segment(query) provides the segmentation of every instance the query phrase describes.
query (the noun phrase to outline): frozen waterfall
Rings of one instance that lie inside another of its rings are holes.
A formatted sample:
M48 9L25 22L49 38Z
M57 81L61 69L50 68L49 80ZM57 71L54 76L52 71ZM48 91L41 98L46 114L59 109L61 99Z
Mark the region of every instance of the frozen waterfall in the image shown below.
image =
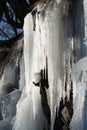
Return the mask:
M66 95L63 93L64 77L64 62L67 49L68 45L67 36L67 28L66 30L67 24L68 3L69 2L63 2L57 3L56 1L52 1L48 4L45 4L39 5L38 4L36 14L34 9L31 15L31 13L27 15L25 19L24 30L24 52L25 72L25 90L24 90L17 106L17 113L15 122L14 127L13 129L17 130L21 129L22 130L38 130L49 129L49 125L50 119L51 121L51 130L53 130L54 123L56 111L56 108L59 107L59 103L61 99L62 95ZM35 83L40 83L43 76L47 78L46 76L46 72L48 76L48 87L46 83L44 86L35 86ZM45 90L47 93L47 98L46 105L43 106L43 95L45 94ZM47 113L43 110L47 108ZM69 57L69 55L67 52L67 56ZM50 113L51 115L51 119L50 118ZM57 6L60 5L59 7ZM41 76L42 73L42 78ZM45 87L47 88L42 88Z
M21 72L21 76L25 72L24 77L20 76L20 89L22 92L22 94L17 105L17 112L15 117L13 121L14 123L13 130L56 130L58 129L67 130L70 128L72 130L86 130L86 125L87 127L86 120L86 108L87 110L86 101L86 95L87 91L86 87L87 79L87 66L86 68L87 58L86 31L86 6L86 2L82 0L77 0L76 2L65 0L52 0L50 1L48 0L44 2L37 2L35 6L29 14L25 17L24 26L24 65L21 60L21 64L20 62L21 71L24 67L24 71Z

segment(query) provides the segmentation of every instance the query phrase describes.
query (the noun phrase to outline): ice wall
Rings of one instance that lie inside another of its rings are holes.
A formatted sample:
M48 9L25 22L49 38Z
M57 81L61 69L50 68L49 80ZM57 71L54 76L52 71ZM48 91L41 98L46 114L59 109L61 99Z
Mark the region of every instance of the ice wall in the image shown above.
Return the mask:
M66 50L68 54L67 27L67 21L68 5L68 1L51 1L50 4L47 0L47 3L41 3L36 6L37 10L36 12L35 8L31 13L26 16L24 26L24 52L25 72L25 88L23 92L20 100L17 106L17 113L16 118L13 129L17 130L21 129L22 130L39 130L48 129L46 116L44 114L43 109L41 103L41 99L40 86L36 87L33 83L34 82L40 82L41 77L40 76L41 69L42 70L46 69L46 65L47 63L48 71L48 75L49 89L45 90L48 91L49 95L48 102L49 100L49 105L51 112L51 130L53 130L54 120L56 111L56 107L60 106L59 105L60 100L63 94L62 92L64 84L64 63L66 52Z
M13 129L16 130L38 130L49 129L48 123L48 119L42 105L41 89L39 85L36 86L34 83L36 82L37 84L41 83L41 71L48 68L48 78L49 88L44 88L48 93L47 98L51 114L50 125L50 129L53 130L54 122L56 113L56 109L59 105L62 96L64 100L66 96L69 101L69 94L71 87L71 80L73 83L73 100L74 112L70 126L72 130L78 129L86 129L86 113L86 99L86 64L83 59L75 65L73 64L78 61L82 58L87 55L86 48L87 48L86 43L86 2L82 0L74 2L72 2L72 9L69 8L70 4L67 0L65 1L50 1L52 2L44 1L47 3L40 3L33 9L31 13L26 16L24 26L24 54L25 76L25 83L22 82L24 79L22 75L20 78L20 87L22 91L23 89L22 95L17 105L17 112ZM65 92L65 86L67 86L67 90ZM26 86L23 87L23 83ZM24 73L22 71L21 75ZM80 96L80 91L82 93ZM23 68L23 66L20 67Z

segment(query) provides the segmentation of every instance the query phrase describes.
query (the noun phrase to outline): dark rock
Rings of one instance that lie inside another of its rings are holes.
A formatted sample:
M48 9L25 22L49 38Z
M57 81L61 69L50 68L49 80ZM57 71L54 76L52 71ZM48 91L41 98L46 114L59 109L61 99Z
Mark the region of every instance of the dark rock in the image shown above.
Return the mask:
M21 95L21 92L19 90L15 90L11 92L12 93L7 94L4 96L3 97L1 103L1 109L2 119L4 119L8 117L12 117L10 116L14 117L16 113L16 105Z

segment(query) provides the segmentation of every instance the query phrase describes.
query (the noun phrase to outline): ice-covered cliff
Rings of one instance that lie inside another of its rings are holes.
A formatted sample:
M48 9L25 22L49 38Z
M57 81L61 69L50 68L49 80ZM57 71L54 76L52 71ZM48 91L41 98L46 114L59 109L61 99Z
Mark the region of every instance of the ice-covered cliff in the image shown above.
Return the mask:
M32 5L29 9L30 13L25 17L24 24L24 47L23 44L23 38L19 39L18 43L9 51L7 56L4 61L1 61L0 72L1 77L0 82L0 102L1 100L0 115L1 119L0 124L0 129L3 130L38 130L86 130L87 123L87 111L86 113L87 107L86 99L87 91L87 66L86 68L87 60L87 46L86 44L87 40L86 36L87 30L86 22L87 22L86 18L87 12L86 6L87 6L86 0L75 0L77 1L71 0L42 0L44 1L39 1Z
M25 19L24 28L24 51L25 73L26 80L25 85L25 89L22 94L22 96L17 106L17 113L16 118L13 129L17 130L21 129L22 130L41 130L46 129L46 130L50 129L52 130L56 128L62 129L62 127L67 127L63 125L59 126L57 122L58 114L56 118L56 112L57 114L60 106L60 101L61 103L63 99L63 106L60 111L60 113L65 113L65 110L69 113L68 109L67 111L67 106L65 106L70 101L71 81L70 83L71 76L70 78L71 67L73 63L73 54L72 45L69 45L69 41L68 36L68 16L69 2L67 1L42 1L41 3L37 4L30 14L27 15ZM66 113L64 119L67 123L70 121L70 117L72 114L67 114L66 118ZM63 109L64 106L64 110ZM67 118L67 122L66 119Z

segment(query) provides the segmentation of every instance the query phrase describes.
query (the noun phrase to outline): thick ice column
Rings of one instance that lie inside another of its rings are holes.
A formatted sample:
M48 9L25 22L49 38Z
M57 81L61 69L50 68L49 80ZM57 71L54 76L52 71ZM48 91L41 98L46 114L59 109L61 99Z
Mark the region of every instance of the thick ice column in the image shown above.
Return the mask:
M40 35L39 28L38 18L36 16L36 31L33 30L33 18L32 14L28 14L26 18L25 17L24 34L24 53L25 71L25 91L23 91L22 96L17 106L17 111L16 120L13 129L17 130L21 129L22 130L42 130L43 128L47 129L47 121L42 111L41 102L40 92L40 88L38 85L38 87L33 84L36 80L36 79L35 75L39 75L41 70L45 65L43 67L44 60L43 62L44 58L43 56L41 58L40 53L42 56L44 52L44 44L43 47L40 41L41 39Z
M64 73L64 60L65 60L64 56L66 52L67 49L68 51L67 33L67 29L66 31L67 25L67 15L68 5L67 1L66 3L59 2L61 3L59 5L55 4L54 3L54 7L52 8L49 7L47 11L46 24L47 30L46 35L47 33L47 39L48 57L48 71L49 87L50 92L51 108L51 130L53 129L54 120L55 118L56 108L59 106L60 100L62 96L62 90L64 83L63 85Z
M63 67L63 60L62 62L64 51L63 47L64 40L63 42L64 38L63 40L64 37L62 29L63 25L62 26L61 15L59 12L58 8L56 6L55 12L54 9L50 12L50 9L48 12L47 22L46 21L47 25L48 35L47 41L48 51L48 71L49 87L50 92L51 108L51 129L53 129L54 119L55 119L56 107L59 105L60 99L62 95L62 82L61 78L63 75L64 68Z

